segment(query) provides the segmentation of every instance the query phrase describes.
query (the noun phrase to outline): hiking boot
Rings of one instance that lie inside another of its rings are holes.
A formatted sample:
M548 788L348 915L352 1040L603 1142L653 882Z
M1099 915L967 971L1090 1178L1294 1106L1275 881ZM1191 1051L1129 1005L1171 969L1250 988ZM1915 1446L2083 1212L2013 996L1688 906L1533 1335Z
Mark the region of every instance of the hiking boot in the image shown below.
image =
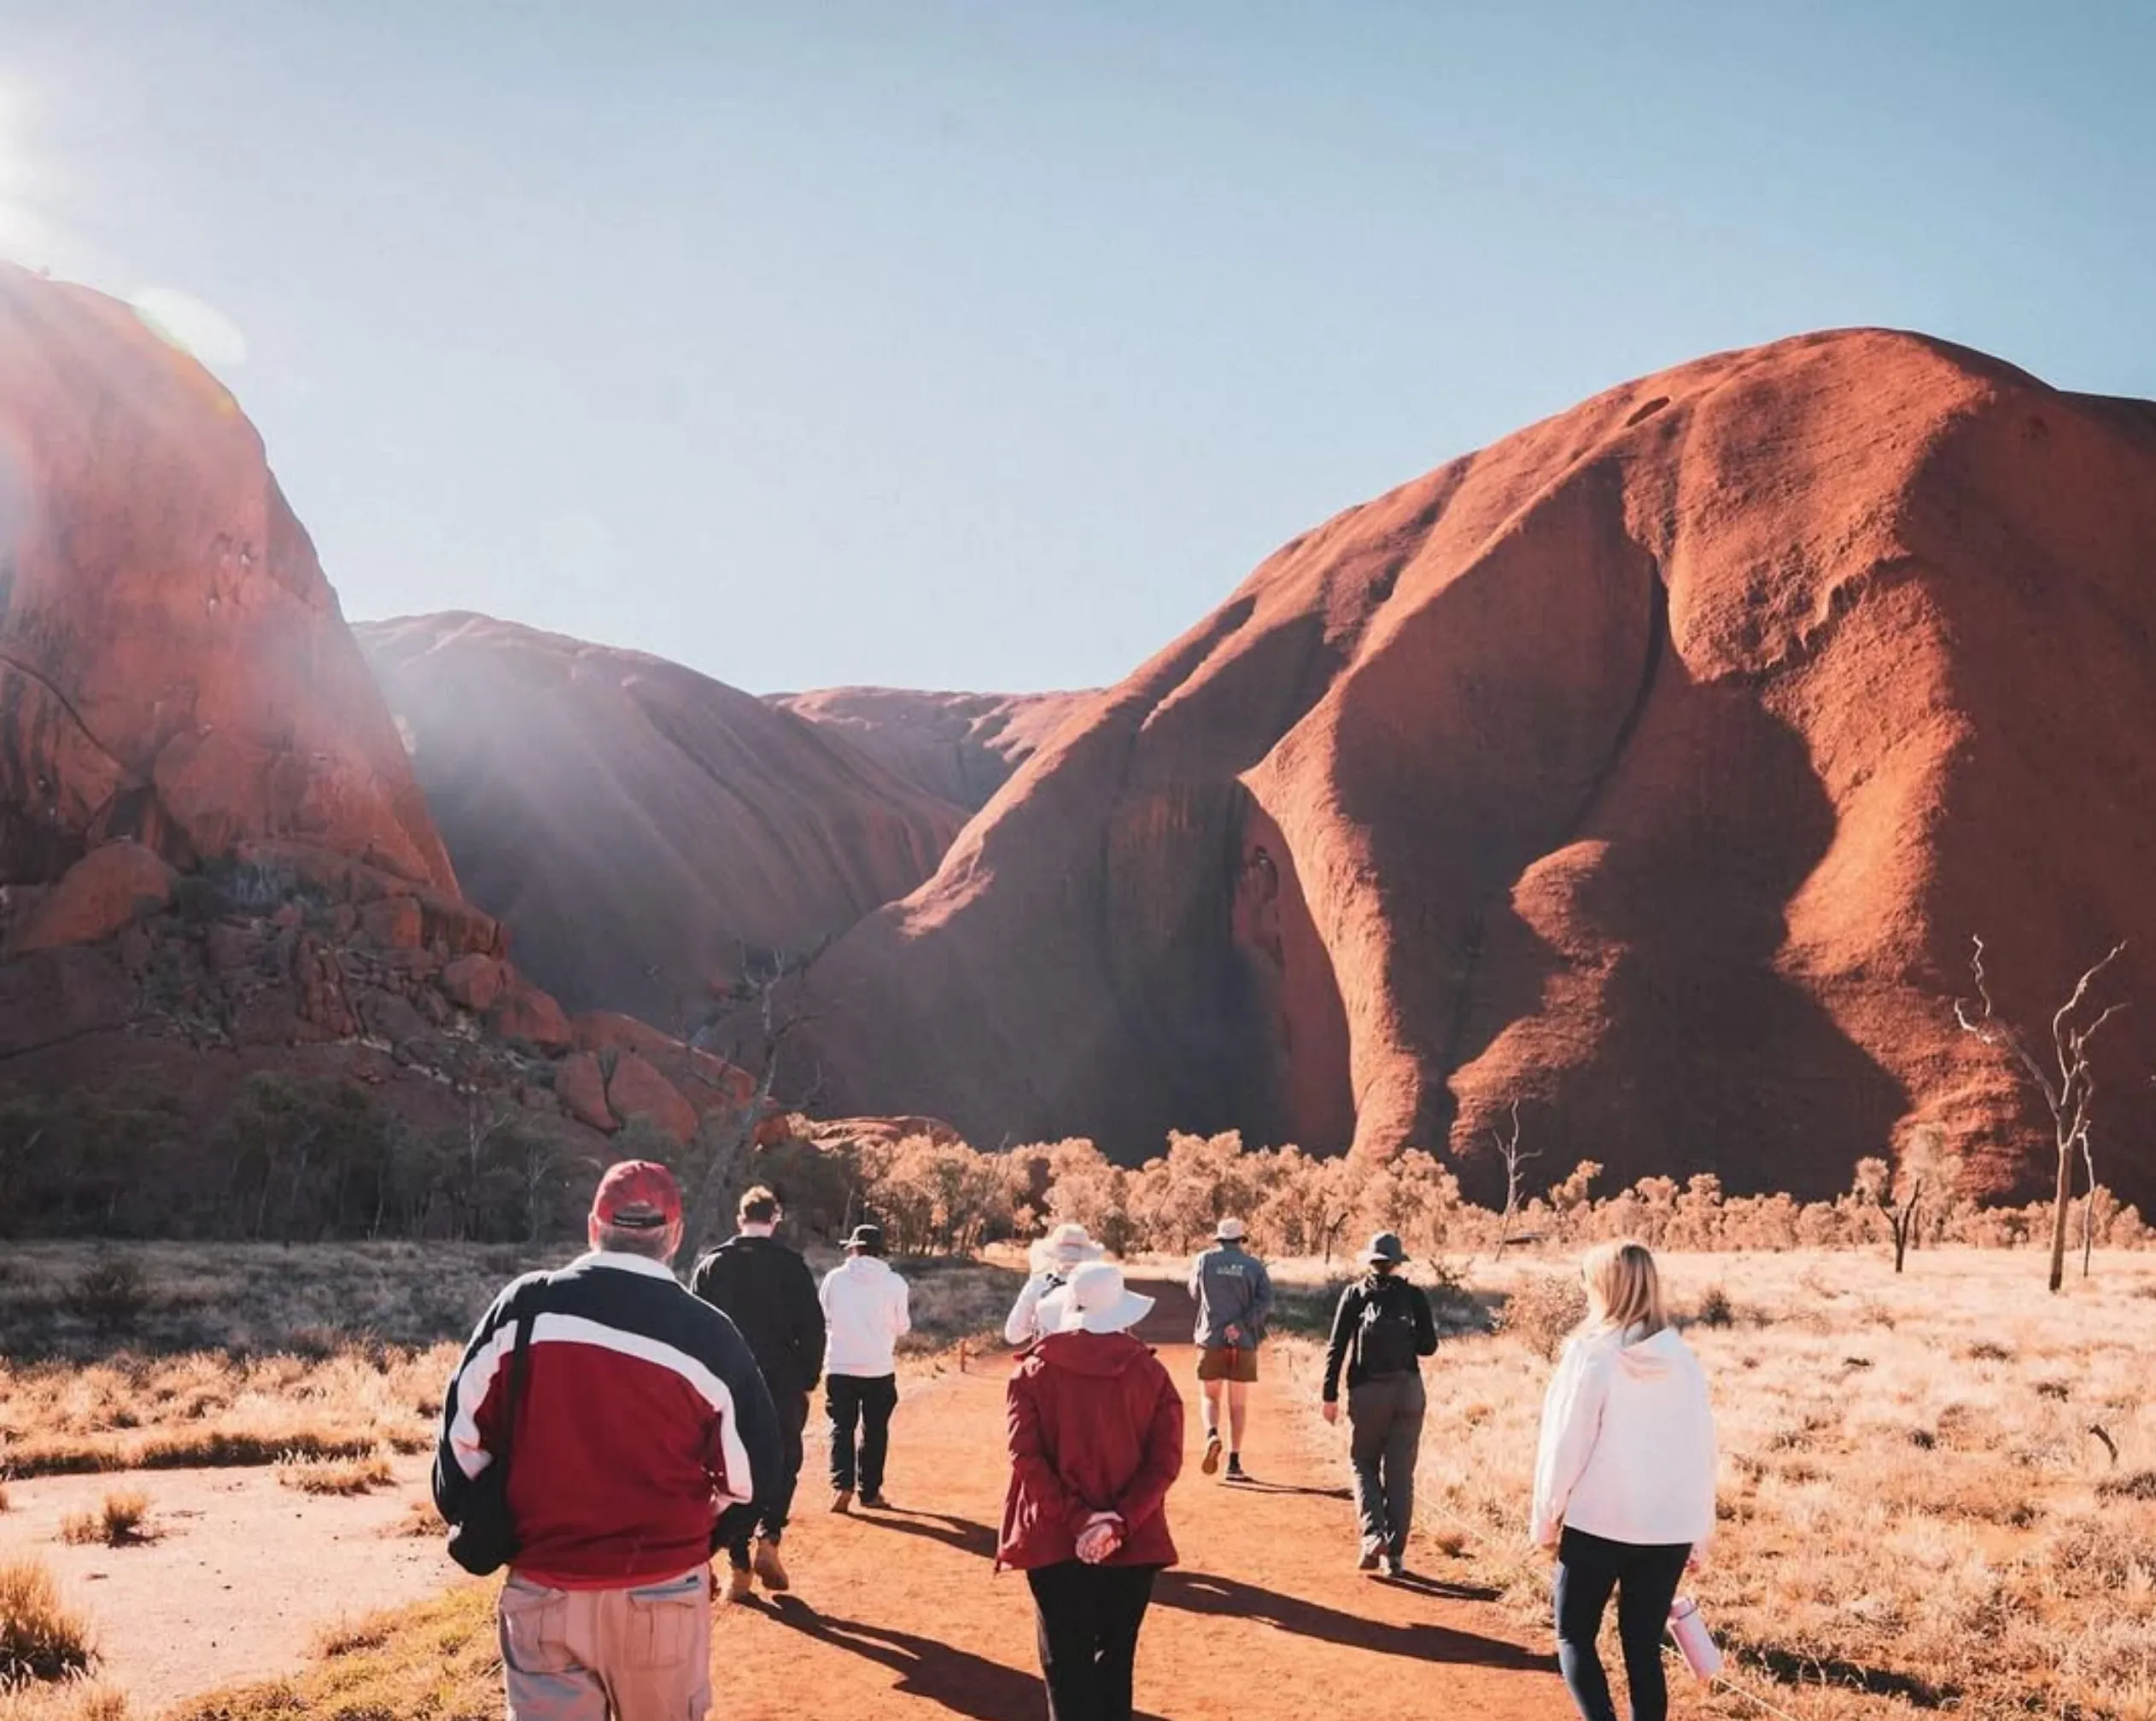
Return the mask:
M1362 1548L1357 1563L1357 1571L1366 1573L1378 1571L1381 1556L1379 1549L1374 1545L1366 1544Z
M854 1491L849 1488L841 1488L835 1491L831 1508L833 1514L843 1515L850 1512L854 1500Z
M751 1600L753 1590L751 1571L745 1567L731 1567L724 1599L730 1604L740 1604Z
M1203 1473L1207 1476L1214 1475L1219 1469L1224 1446L1217 1433L1208 1434L1201 1467Z
M860 1502L862 1508L879 1510L891 1510L889 1501L880 1491L863 1492L860 1497Z
M775 1542L760 1537L755 1543L752 1561L754 1575L769 1592L783 1592L790 1590L790 1580Z
M1382 1577L1388 1579L1397 1579L1405 1576L1404 1561L1400 1555L1388 1552L1382 1558L1380 1569Z
M1224 1479L1230 1482L1243 1482L1250 1479L1248 1473L1243 1467L1238 1455L1231 1454L1228 1457Z

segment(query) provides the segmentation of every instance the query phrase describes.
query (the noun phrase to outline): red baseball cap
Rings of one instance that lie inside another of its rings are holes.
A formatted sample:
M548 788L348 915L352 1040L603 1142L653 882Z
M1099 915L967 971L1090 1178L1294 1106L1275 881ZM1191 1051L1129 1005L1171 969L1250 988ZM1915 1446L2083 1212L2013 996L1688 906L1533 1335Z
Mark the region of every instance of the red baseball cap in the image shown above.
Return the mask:
M593 1204L592 1216L602 1224L629 1229L658 1228L679 1221L683 1212L680 1187L671 1170L658 1163L640 1160L617 1163L608 1169L600 1180Z

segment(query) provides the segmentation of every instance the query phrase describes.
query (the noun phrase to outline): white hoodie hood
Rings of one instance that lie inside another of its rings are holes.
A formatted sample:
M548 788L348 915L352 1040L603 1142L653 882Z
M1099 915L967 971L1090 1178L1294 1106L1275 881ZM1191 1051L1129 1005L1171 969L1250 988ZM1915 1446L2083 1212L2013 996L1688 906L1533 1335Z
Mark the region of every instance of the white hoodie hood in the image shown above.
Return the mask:
M1672 1328L1633 1342L1614 1331L1579 1334L1569 1342L1545 1397L1535 1482L1533 1534L1539 1545L1552 1544L1566 1526L1604 1538L1639 1545L1705 1544L1713 1535L1718 1455L1704 1374L1688 1344Z

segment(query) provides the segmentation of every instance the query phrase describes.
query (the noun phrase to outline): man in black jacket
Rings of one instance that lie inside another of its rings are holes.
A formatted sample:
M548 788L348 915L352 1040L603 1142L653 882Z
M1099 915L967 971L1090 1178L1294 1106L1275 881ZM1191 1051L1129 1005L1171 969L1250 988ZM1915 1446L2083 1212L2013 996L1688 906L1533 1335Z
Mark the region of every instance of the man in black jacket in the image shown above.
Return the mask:
M790 1581L778 1550L803 1463L803 1436L812 1393L820 1378L825 1341L825 1321L814 1276L802 1256L774 1236L782 1211L773 1191L760 1185L747 1191L739 1206L739 1234L708 1254L695 1268L691 1285L693 1292L728 1316L749 1343L778 1414L783 1450L780 1472L760 1522L741 1524L727 1546L731 1568L727 1599L739 1602L750 1598L751 1570L769 1591L786 1591Z
M1349 1397L1352 1462L1361 1540L1358 1569L1393 1578L1402 1576L1414 1502L1414 1474L1427 1406L1418 1359L1435 1353L1437 1338L1432 1308L1423 1290L1398 1275L1406 1258L1399 1237L1389 1232L1377 1234L1359 1260L1365 1275L1342 1291L1332 1330L1323 1386L1323 1412L1328 1423L1337 1420L1339 1388L1344 1367Z

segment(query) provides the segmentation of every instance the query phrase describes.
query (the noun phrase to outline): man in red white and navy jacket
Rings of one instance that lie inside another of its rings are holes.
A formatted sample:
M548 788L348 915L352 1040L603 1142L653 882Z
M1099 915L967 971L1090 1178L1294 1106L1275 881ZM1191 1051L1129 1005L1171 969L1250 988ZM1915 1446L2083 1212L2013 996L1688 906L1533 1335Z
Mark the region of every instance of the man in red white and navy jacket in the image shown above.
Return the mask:
M678 1284L669 1265L681 1240L681 1196L671 1172L651 1162L626 1162L607 1170L596 1193L587 1229L592 1251L556 1273L524 1275L505 1290L479 1323L447 1391L435 1475L436 1504L447 1521L459 1522L465 1492L500 1453L520 1306L535 1307L523 1396L510 1441L508 1501L519 1547L500 1603L511 1721L639 1721L641 1715L700 1716L709 1708L709 1557L727 1526L766 1504L780 1472L780 1438L775 1411L749 1347L729 1319Z

